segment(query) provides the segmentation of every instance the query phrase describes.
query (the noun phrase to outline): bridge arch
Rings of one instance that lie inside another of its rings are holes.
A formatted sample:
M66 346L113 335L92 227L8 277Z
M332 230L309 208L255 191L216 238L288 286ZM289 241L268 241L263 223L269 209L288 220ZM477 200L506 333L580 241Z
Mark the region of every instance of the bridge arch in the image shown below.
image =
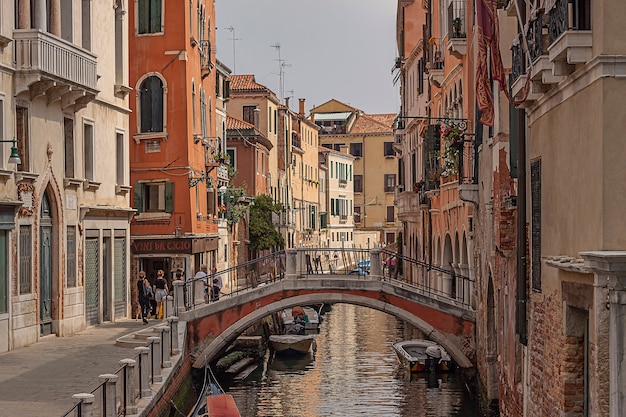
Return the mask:
M473 356L474 318L461 309L452 313L442 312L441 305L423 300L418 300L397 286L386 282L370 280L359 280L336 279L308 280L286 280L265 286L242 295L204 306L197 310L180 314L182 320L186 320L191 343L200 344L205 337L213 335L213 339L204 348L193 364L197 368L201 368L213 360L242 333L252 325L267 316L292 306L322 303L345 303L372 308L392 315L406 321L424 333L427 337L443 346L461 368L473 368L474 366L468 355ZM467 344L472 346L467 354L460 346L467 350Z

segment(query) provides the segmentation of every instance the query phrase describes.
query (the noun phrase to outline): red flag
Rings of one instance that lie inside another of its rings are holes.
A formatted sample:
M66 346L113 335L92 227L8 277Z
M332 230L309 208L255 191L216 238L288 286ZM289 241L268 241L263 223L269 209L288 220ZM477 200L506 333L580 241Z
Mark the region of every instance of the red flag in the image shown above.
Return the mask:
M492 92L489 78L488 57L488 52L491 51L491 66L492 76L494 80L498 81L501 91L504 91L509 101L517 105L525 100L528 85L524 87L524 92L522 100L518 102L514 102L510 96L505 79L505 73L500 53L499 42L499 29L496 0L478 0L476 5L478 36L478 58L476 74L476 90L477 104L479 109L482 113L480 120L481 123L488 126L493 126L494 122L494 109Z

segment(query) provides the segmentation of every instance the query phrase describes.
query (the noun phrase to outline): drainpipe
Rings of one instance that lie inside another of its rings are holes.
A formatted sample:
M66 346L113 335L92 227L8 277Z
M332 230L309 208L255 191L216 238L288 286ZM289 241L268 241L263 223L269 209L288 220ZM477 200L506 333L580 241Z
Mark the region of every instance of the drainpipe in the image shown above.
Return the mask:
M520 343L527 346L527 259L526 255L527 251L527 229L526 225L527 221L526 205L527 197L526 164L525 111L521 109L516 109L519 115L518 132L519 143L518 160L518 187L517 210L517 271L516 312L516 332L520 338Z

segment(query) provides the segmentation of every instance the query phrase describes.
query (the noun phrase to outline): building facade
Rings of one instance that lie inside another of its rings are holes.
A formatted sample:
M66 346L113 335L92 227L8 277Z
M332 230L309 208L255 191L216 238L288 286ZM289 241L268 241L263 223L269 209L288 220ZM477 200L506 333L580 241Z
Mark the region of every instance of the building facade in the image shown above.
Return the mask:
M188 3L189 7L165 7L165 2L130 2L128 17L130 24L130 83L134 91L130 100L131 160L131 181L133 185L133 207L137 212L132 221L131 261L133 275L143 269L152 282L158 270L163 270L170 281L178 268L184 269L186 277L192 277L202 264L217 265L218 225L216 219L217 195L215 191L219 186L220 156L224 139L224 118L217 119L216 81L215 40L215 6L212 0L195 0Z
M353 166L354 196L353 208L355 228L356 232L369 232L373 236L380 235L380 241L371 243L394 244L401 233L401 224L398 220L394 199L394 195L398 179L398 165L395 151L393 147L394 139L393 122L397 114L378 114L368 115L357 109L333 99L310 110L310 119L320 127L320 145L340 152L341 146L347 146L350 154L355 157Z
M0 79L0 132L2 136L0 170L0 352L30 345L46 335L68 336L91 325L128 316L130 309L130 296L128 255L130 243L130 220L133 212L130 206L128 91L128 27L127 2L120 0L109 2L32 2L20 0L3 4L0 16Z

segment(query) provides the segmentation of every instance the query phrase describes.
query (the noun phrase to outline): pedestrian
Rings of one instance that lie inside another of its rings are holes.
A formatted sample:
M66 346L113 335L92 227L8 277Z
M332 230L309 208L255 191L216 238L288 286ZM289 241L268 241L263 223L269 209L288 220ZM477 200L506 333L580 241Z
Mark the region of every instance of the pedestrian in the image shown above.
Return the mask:
M211 287L211 301L217 301L219 300L220 290L219 283L217 278L213 278L213 283Z
M138 275L137 286L138 296L138 300L141 314L144 324L148 323L148 317L150 310L150 304L149 293L146 287L147 280L146 279L146 274L144 271L140 271ZM149 282L148 283L148 289L150 289Z
M213 281L217 280L217 284L221 292L222 286L223 288L223 283L221 275L217 273L217 269L218 268L214 267L212 269L212 277Z
M314 253L314 257L315 273L320 274L318 273L323 273L323 271L321 263L321 255L319 251L317 249Z
M155 298L157 305L157 312L156 310L157 319L163 319L163 303L165 299L168 294L168 288L166 279L164 277L164 270L158 270L157 277L154 288Z
M207 270L207 265L205 264L201 264L200 266L200 270L196 273L194 277L194 281L201 280L204 286L204 298L207 303L210 301L209 292L209 286Z

